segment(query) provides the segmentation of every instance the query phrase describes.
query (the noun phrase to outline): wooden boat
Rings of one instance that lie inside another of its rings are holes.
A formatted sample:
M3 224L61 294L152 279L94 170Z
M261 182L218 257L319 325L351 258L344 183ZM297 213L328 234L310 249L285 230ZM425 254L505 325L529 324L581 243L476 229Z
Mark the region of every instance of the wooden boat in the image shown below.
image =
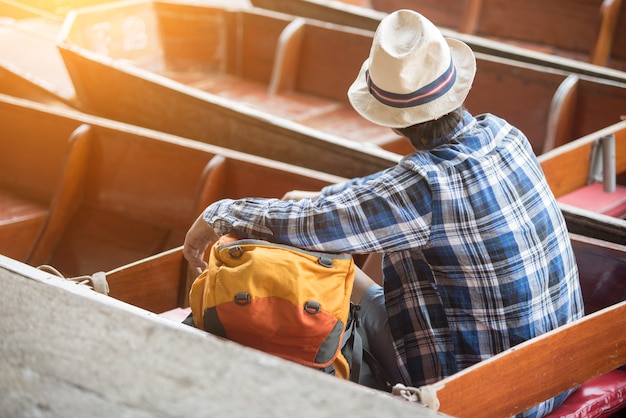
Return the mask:
M313 114L329 107L335 110L342 105L313 97L290 92L284 95L271 95L266 91L267 85L255 80L267 77L271 66L264 48L275 49L275 44L252 48L260 54L253 60L266 65L262 68L243 66L247 71L257 70L252 79L230 75L212 68L211 57L224 47L214 36L225 34L222 22L240 15L202 6L170 3L126 2L122 7L104 6L92 9L90 13L70 13L67 30L59 47L75 85L78 97L85 111L109 118L253 154L347 177L362 175L389 166L391 161L398 161L399 156L372 145L365 145L288 120L285 114ZM113 44L102 45L93 31L94 19L116 28L129 19L146 32L139 32L138 38L149 43L134 45L128 53L123 53L124 37L115 30L111 33ZM155 43L156 15L152 7L158 7L164 20L161 24L171 35L165 43ZM245 97L227 98L227 88L247 92L250 100L262 103L265 109L261 111L245 103ZM223 88L219 96L190 85L192 81ZM251 36L260 36L265 32L275 35L284 27L270 29L269 18L265 26ZM185 30L207 37L193 41L185 38ZM345 129L348 124L340 112L335 114L336 122ZM99 53L103 47L110 48L109 54L118 53L117 60ZM182 54L183 60L168 61L164 58L177 53ZM82 42L96 42L90 51L79 46ZM221 80L206 77L206 71L221 76ZM267 109L276 109L284 113L279 118ZM271 142L264 139L268 132L275 134ZM83 31L76 25L82 21L86 27ZM181 26L181 15L189 19ZM354 116L357 121L352 127L357 129L360 121ZM362 161L347 161L356 157ZM370 129L381 130L371 124Z
M109 416L169 416L184 417L199 416L260 417L295 416L306 418L325 416L359 416L365 418L378 418L387 414L400 418L443 418L447 417L368 389L220 339L106 296L0 255L0 337L0 402L4 416ZM137 291L143 278L138 276Z
M78 98L88 112L206 142L216 125L229 124L235 110L263 120L297 122L288 126L304 129L311 137L326 134L359 142L358 147L375 145L399 154L412 152L407 142L386 128L377 127L359 116L348 103L346 93L371 46L372 32L297 18L260 9L231 10L196 5L135 1L73 11L68 17L59 47L76 88ZM537 153L614 123L626 110L626 84L486 55L478 54L478 74L466 104L473 113L491 112L504 117L525 131ZM305 152L305 158L296 158L287 142L268 150L264 145L252 145L241 139L236 142L225 139L217 144L279 160L289 158L288 162L316 169L325 169L312 163L324 158L311 158L312 152ZM134 35L124 35L122 28L127 21L135 22ZM256 134L246 131L241 135L252 139ZM104 26L108 27L102 34L97 30ZM350 176L347 172L334 172L339 175ZM496 95L494 91L508 92Z
M0 228L0 253L32 265L51 264L67 275L79 275L113 268L183 244L185 232L198 215L209 203L222 198L257 197L280 197L290 189L315 190L344 178L269 160L263 158L90 116L74 111L57 108L0 95Z
M600 403L616 397L607 389L617 387L626 390L626 371L612 371L626 364L626 322L621 320L626 310L626 284L622 278L626 267L626 246L572 234L571 239L579 267L586 315L600 312L599 317L589 316L573 325L557 330L456 375L423 390L435 391L440 402L439 411L453 416L492 417L508 417L586 381L584 390L591 390L596 397L594 401ZM115 269L106 273L112 296L177 321L182 321L189 311L186 297L190 287L189 275L183 275L185 262L182 256L181 248L155 257ZM163 283L171 281L170 288L139 295L133 288L149 289L149 281L157 278ZM178 305L173 305L174 299L166 301L163 296L176 294L180 289L184 289ZM626 400L622 395L621 399L611 399L616 408L626 408ZM578 408L580 400L572 397L566 408ZM588 350L581 350L580 341L593 341ZM601 381L591 380L610 372ZM587 398L582 404L590 409L590 402ZM541 376L542 385L537 385L537 379ZM139 286L138 280L146 280ZM524 388L521 392L515 388Z
M32 14L46 15L54 17L64 17L70 11L77 8L86 7L105 3L109 3L116 0L2 0L8 4L15 4L15 7L25 10L29 10Z
M56 38L59 34L63 20L59 17L38 11L11 0L0 0L0 74L0 93L12 95L49 104L53 104L65 107L77 107L74 87L55 43Z
M626 121L622 121L539 156L539 160L551 189L556 197L568 224L568 229L572 232L621 244L626 246Z
M587 317L583 320L540 337L453 376L426 390L435 394L440 403L439 413L454 416L480 416L499 417L509 416L511 411L519 411L583 382L588 389L597 390L601 382L611 388L618 384L626 384L625 372L611 372L608 376L604 374L626 362L623 313L625 308L626 286L623 282L623 270L626 265L626 247L576 235L570 235L580 269L580 274ZM188 312L186 296L191 284L182 252L179 247L108 271L106 277L110 288L109 297L100 298L105 302L119 300L152 313L172 322L171 329L177 329L181 337L171 337L167 345L176 343L187 332L197 336L199 332L180 329L187 326L178 325ZM220 362L219 370L231 370L244 356L244 348L218 340L207 334L205 344L210 345L210 351L229 352L221 360L211 356L214 362ZM156 344L162 340L154 337L169 329L155 320L149 326L152 331L137 346L148 350L153 362L163 353L144 346ZM265 366L270 360L263 359L243 372L246 377L257 372L266 374ZM114 338L118 331L127 338L129 333L137 335L135 322L131 321L131 328L112 327ZM297 365L289 366L276 359L275 367L279 366L290 375L292 368L307 370ZM379 403L389 405L377 397L380 393L369 391L375 409ZM516 362L515 368L497 366L510 357ZM593 395L605 402L612 395L601 390ZM410 411L413 417L430 410L418 406ZM52 349L57 356L68 343L52 340L63 348ZM553 357L531 369L537 359L543 359L548 355ZM208 378L231 379L216 372L210 374ZM198 362L195 367L175 369L198 369L204 361L192 355ZM51 298L47 292L41 292L45 303ZM454 405L466 405L475 404L462 411ZM589 380L603 374L603 381ZM336 390L342 390L342 382L336 384ZM94 324L101 318L95 318L88 316ZM104 392L108 390L105 386L97 389ZM180 356L188 356L185 348ZM623 397L618 405L624 408ZM130 355L134 362L138 361L137 357ZM58 301L59 295L56 291L54 298ZM606 332L615 337L606 338ZM453 387L455 396L449 394ZM113 319L101 319L107 323ZM541 379L541 385L537 385L537 379ZM490 396L482 395L489 390ZM258 357L263 353L253 352ZM595 311L600 317L593 317ZM228 344L222 350L221 344ZM156 361L158 368L162 361Z
M47 15L55 17L64 17L71 11L75 9L115 2L121 0L2 0L8 4L12 4L16 7L22 10L28 10L32 13L42 15ZM207 5L220 5L229 4L232 6L242 7L249 6L249 2L245 0L196 0L196 2Z
M386 13L403 8L414 9L425 15L450 36L462 38L477 51L508 55L512 54L523 60L547 60L557 65L578 66L577 61L624 71L626 67L626 9L620 0L597 0L572 2L567 0L535 0L513 3L505 0L466 0L462 1L412 0L342 0L338 1L318 0L251 0L255 6L372 30Z

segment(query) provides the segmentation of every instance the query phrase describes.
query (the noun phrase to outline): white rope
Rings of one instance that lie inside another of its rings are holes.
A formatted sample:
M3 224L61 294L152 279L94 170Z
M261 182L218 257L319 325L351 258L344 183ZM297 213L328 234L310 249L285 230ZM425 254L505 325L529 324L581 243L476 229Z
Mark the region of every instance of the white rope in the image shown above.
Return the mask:
M436 411L438 411L440 405L436 395L437 389L432 385L423 386L419 388L407 386L399 383L392 388L392 395L399 397L409 402L416 403L423 407L427 407Z
M108 295L109 291L108 283L104 272L95 272L92 276L86 275L74 277L66 277L55 268L49 265L41 265L36 268L59 277L76 283L80 285L86 286L95 291L103 294Z

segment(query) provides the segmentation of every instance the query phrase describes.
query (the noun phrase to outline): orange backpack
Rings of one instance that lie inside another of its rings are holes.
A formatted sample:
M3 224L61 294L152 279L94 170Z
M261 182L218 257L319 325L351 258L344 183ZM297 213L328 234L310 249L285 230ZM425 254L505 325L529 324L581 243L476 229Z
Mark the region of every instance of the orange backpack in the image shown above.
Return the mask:
M308 251L293 247L259 240L239 239L227 235L214 244L211 250L207 267L193 283L190 293L190 303L194 323L196 327L247 346L311 367L328 371L347 380L350 375L349 365L341 353L342 340L350 312L350 301L355 271L353 257L348 254L333 254Z

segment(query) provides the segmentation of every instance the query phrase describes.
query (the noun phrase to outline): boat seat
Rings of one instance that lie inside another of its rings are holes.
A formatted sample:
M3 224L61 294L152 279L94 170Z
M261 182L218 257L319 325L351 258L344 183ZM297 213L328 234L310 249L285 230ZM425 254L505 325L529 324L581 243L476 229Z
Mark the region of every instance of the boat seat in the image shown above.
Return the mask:
M626 215L626 187L617 185L614 192L605 192L603 184L599 182L595 182L558 198L558 202L571 205L583 209L613 217L622 218Z
M84 176L89 155L90 140L92 128L86 124L82 124L73 131L68 140L69 149L64 162L62 175L50 202L49 216L34 246L27 259L28 263L36 266L45 263L54 246L58 243L62 231L69 221L74 209L78 203L84 184Z
M172 311L170 315L175 316L177 311L183 311L189 304L185 305L183 291L185 284L185 271L189 269L182 252L182 246L180 246L134 262L107 271L106 275L110 290L109 295L123 301L154 313L159 313ZM183 312L178 312L178 317L182 316Z
M8 188L0 187L0 253L9 257L22 261L26 259L47 219L49 213L48 208L45 204L23 196Z
M559 418L563 417L574 418L592 418L611 417L617 412L626 408L626 371L616 369L584 383L562 403L563 404L544 417L547 418Z
M622 1L620 0L603 0L600 8L601 22L598 37L594 46L593 50L590 55L589 62L595 65L604 66L608 63L611 53L612 46L615 39L615 31L619 18L619 13Z
M616 166L615 135L606 135L595 142L591 154L591 161L588 178L586 185L556 198L558 202L566 204L597 213L617 218L624 218L626 214L626 187L616 183Z
M67 148L62 157L61 174L59 181L54 186L50 200L37 200L15 190L15 184L13 188L0 186L0 253L15 259L30 263L34 253L39 253L42 247L46 247L49 240L55 239L56 224L69 214L69 207L75 199L76 189L71 182L80 182L82 170L77 171L77 167L83 167L86 160L86 147L87 133L89 129L87 125L81 125L72 132L67 142ZM28 181L34 183L42 182L42 178L37 177L37 171L24 169L24 173L32 174L33 178ZM41 264L38 256L34 256L35 264ZM30 187L27 183L16 187ZM28 145L21 144L26 152ZM15 149L20 148L20 144L14 144ZM22 178L27 176L22 174Z
M546 132L546 136L542 153L545 153L570 141L572 137L573 125L573 118L577 96L578 76L572 73L562 81L552 99L548 116L548 123Z

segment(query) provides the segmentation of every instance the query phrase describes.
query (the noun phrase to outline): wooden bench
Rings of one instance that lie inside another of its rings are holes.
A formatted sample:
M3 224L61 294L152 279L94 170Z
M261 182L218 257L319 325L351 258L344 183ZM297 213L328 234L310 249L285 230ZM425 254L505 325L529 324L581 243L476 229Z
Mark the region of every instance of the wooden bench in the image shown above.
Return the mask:
M29 198L43 206L41 223L32 232L22 251L30 265L50 264L66 276L77 276L112 269L181 245L187 230L208 203L221 198L249 196L278 197L293 189L318 189L343 178L156 132L129 126L75 112L39 106L0 95L0 131L13 140L0 143L2 169L0 196L13 196L1 191L19 190L23 199ZM25 235L29 230L15 225L14 229ZM43 225L45 215L47 223L38 239L38 234ZM70 147L67 140L71 133Z
M580 74L623 82L625 78L623 72L614 70L620 68L626 60L626 35L626 26L622 23L626 22L626 10L622 6L612 41L612 57L609 57L609 66L592 65L582 61L546 53L483 37L459 32L438 24L444 36L458 39L468 44L476 52L513 59L523 62L543 65L573 73ZM375 31L380 21L387 13L373 9L370 2L366 0L342 1L312 0L251 0L253 6L337 24ZM452 14L447 9L441 14L447 19L452 19L463 14L463 2L455 2L453 7L461 12ZM475 14L476 6L465 10ZM441 5L448 2L433 2Z
M193 148L142 137L118 133L114 136L98 130L87 171L82 200L67 223L48 262L71 275L109 269L181 245L188 228L208 203L221 198L246 196L277 197L292 189L318 189L328 184L319 178L307 178L295 168L290 172L263 162L241 161L231 158L220 158ZM214 158L220 159L219 163L213 163Z
M215 155L205 167L199 192L196 196L195 211L196 216L210 203L223 198L262 197L281 197L288 191L296 189L303 190L317 190L327 184L329 178L321 173L316 174L294 167L278 164L264 164L260 161L238 159ZM181 267L186 265L182 258L182 252L180 248L164 255L165 260L160 256L115 269L107 273L111 296L121 299L155 312L162 312L179 306L184 307L188 306L188 293L195 276ZM148 289L153 280L157 280L160 285L168 288ZM147 267L145 266L162 262L168 267ZM180 232L185 232L192 225L190 220ZM144 268L159 271L146 274ZM184 237L181 233L178 245L183 243ZM145 284L140 286L133 278ZM138 289L147 293L141 295Z
M571 232L594 237L626 245L626 220L622 217L626 214L624 196L626 188L626 121L622 121L539 156L539 161L552 191L559 202ZM607 176L614 186L614 191L604 191L602 176L598 177L594 175L593 162L601 152L600 141L608 137L614 138L614 159L610 158L604 163L605 169L611 172Z
M85 160L85 155L81 152L79 142L84 140L84 133L79 129L72 132L72 126L56 130L51 128L51 121L46 117L35 119L36 113L16 112L16 109L3 109L0 119L2 127L2 138L0 145L0 253L21 261L27 261L41 233L52 221L53 213L65 194L64 178ZM30 126L27 130L21 129L23 125Z

